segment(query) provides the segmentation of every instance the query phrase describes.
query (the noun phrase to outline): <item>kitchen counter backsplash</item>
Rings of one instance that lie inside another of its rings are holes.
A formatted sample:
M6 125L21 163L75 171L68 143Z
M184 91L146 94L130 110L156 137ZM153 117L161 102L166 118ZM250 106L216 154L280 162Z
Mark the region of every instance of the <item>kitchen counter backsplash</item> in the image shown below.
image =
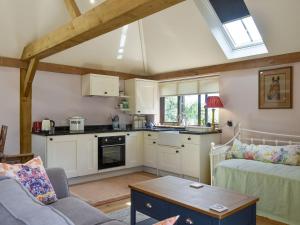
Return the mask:
M91 125L85 126L85 130L83 131L71 131L69 130L69 126L61 126L55 127L55 129L53 132L49 131L36 132L32 132L32 134L44 136L55 136L66 135L87 134L103 133L120 132L141 131L150 131L154 132L171 131L179 131L179 133L186 134L202 135L207 134L219 133L223 132L220 130L212 131L198 132L190 131L186 131L185 128L161 127L155 127L151 129L149 128L137 129L133 129L131 124L127 124L129 125L126 125L126 129L120 130L113 129L112 125Z

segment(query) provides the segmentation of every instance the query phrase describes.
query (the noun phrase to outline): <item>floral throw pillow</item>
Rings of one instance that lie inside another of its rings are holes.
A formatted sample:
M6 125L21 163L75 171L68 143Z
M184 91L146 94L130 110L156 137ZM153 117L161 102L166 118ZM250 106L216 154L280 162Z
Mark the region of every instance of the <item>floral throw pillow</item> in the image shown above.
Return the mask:
M44 168L42 161L40 157L37 157L24 164L17 164L13 165L2 163L0 163L0 176L5 176L13 178L20 182L36 199L45 204L49 204L57 201L57 196Z
M176 217L172 217L159 222L154 224L155 225L174 225L178 219L180 217L178 216L174 216Z
M232 148L227 152L226 159L244 159L253 160L271 163L284 164L289 165L300 166L300 145L273 146L269 145L263 145L245 144L235 138Z

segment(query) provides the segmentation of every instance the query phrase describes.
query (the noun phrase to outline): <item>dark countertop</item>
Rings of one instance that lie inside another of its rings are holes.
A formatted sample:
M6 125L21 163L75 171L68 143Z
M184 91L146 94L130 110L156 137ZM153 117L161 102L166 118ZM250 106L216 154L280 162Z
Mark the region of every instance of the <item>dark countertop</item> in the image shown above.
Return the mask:
M84 131L80 131L72 132L74 131L69 131L69 127L63 126L65 127L56 127L54 132L33 132L31 133L35 135L46 136L56 136L69 135L88 134L109 133L127 132L148 131L153 132L172 131L179 131L180 134L202 135L208 134L219 133L223 132L220 130L212 131L198 132L190 131L186 131L185 128L162 127L157 127L150 129L151 128L136 129L132 129L131 126L127 126L127 128L123 130L114 130L111 125L95 125L91 126L85 126L85 130Z

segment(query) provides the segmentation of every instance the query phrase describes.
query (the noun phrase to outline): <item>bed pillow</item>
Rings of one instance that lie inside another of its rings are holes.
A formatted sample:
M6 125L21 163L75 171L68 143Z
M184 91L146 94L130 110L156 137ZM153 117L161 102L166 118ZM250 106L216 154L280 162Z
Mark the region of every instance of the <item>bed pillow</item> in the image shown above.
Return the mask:
M227 159L242 159L255 160L255 157L258 150L258 146L253 144L248 145L250 144L242 143L240 140L236 139L235 139L231 148L227 153L226 158Z
M262 145L258 145L250 144L243 143L237 139L235 139L231 149L227 152L226 159L244 159L253 160L271 163L284 164L289 165L300 166L300 145L290 145L280 146Z
M3 163L0 163L0 176L5 176L13 178L20 182L36 199L45 204L49 204L57 201L57 197L55 193L54 189L48 177L40 157L37 157L24 164L16 164L12 165Z

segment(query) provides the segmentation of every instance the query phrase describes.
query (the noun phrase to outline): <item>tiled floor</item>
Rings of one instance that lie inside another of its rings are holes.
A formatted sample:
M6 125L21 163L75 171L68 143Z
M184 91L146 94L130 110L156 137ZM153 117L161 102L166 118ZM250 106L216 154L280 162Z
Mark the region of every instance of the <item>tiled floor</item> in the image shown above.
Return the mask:
M100 205L116 201L128 198L130 197L130 190L128 187L128 185L155 178L156 176L148 173L140 172L116 177L108 178L97 181L76 185L70 187L71 192L76 196L82 199L90 204L94 206Z

